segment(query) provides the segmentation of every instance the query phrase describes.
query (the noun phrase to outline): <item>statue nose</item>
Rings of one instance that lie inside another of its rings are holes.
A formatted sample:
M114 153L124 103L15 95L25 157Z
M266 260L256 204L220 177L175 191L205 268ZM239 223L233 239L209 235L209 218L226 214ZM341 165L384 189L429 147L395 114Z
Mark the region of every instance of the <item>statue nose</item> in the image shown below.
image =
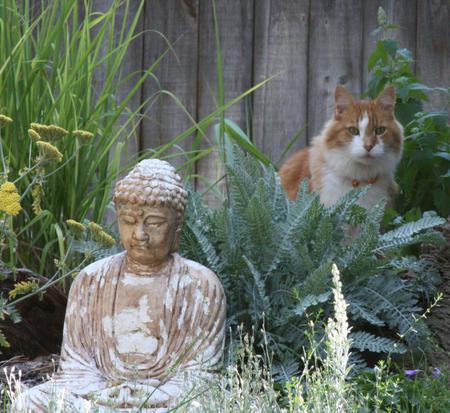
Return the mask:
M144 225L137 225L134 231L134 237L135 239L140 241L143 240L148 240L148 234L145 232Z

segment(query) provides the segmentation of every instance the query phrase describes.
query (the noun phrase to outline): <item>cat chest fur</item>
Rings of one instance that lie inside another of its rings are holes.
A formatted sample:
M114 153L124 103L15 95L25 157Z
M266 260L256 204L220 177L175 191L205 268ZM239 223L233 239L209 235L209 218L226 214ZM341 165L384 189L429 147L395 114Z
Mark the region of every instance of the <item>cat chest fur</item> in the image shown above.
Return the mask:
M330 206L335 204L345 195L354 188L353 181L352 179L338 175L335 171L328 166L324 165L321 169L321 186L318 192L319 192L321 202L326 206ZM359 199L358 204L366 208L370 208L384 200L385 201L389 200L389 192L390 180L385 177L379 177L371 186L367 193ZM363 183L359 186L362 187L369 183Z

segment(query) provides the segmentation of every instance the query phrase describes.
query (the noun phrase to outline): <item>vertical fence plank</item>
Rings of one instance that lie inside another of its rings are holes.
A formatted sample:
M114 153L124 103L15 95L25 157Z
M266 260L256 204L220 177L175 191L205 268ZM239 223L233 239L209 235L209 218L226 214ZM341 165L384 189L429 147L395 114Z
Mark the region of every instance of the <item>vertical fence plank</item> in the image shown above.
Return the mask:
M216 0L216 8L221 44L223 68L225 102L237 96L251 87L252 69L253 21L253 0ZM210 1L200 2L199 40L198 95L198 108L197 115L199 120L213 111L220 104L217 100L217 82L215 34L212 5ZM214 182L222 175L216 153L200 160L197 165L197 174L203 177L208 181L198 180L196 188L203 192L208 186L207 181ZM226 111L225 116L235 122L241 127L246 129L247 118L246 101L241 101ZM203 142L203 148L214 143L214 132L211 127L207 132L207 141ZM214 196L206 194L206 199L214 205L215 200Z
M380 0L376 2L372 1L366 1L363 3L364 11L364 22L363 29L364 49L362 73L362 90L366 92L368 83L370 79L370 75L367 69L368 58L374 49L376 39L370 34L377 26L377 12L380 5L386 12L389 23L399 24L401 28L389 31L389 37L398 41L399 47L409 49L414 55L416 47L416 33L415 29L417 20L417 0L398 0L394 1L388 0Z
M271 76L277 74L276 78L273 79L261 89L255 92L253 99L253 138L258 147L262 149L274 162L278 161L284 149L292 138L301 128L306 127L307 117L307 72L309 16L309 0L291 1L260 0L255 9L254 84L258 83ZM306 145L306 129L292 148L296 149Z
M450 2L447 0L418 1L417 47L416 52L416 72L419 80L429 86L444 86L448 87L450 84ZM449 100L448 95L444 95L437 93L432 93L428 107L439 110L449 110Z
M117 97L120 103L126 97L133 87L137 77L141 73L142 62L143 36L137 36L132 42L126 53L126 55L121 66L121 75L123 82L120 87ZM131 127L127 132L129 136L126 153L122 154L122 162L126 163L129 158L138 152L139 144L139 131L131 131ZM117 8L117 17L115 22L116 28L114 35L116 39L119 35L125 15L127 4L125 2ZM131 24L139 8L139 1L130 1L128 5L128 14L125 19L127 27ZM99 0L92 3L92 12L105 12L112 7L111 1L105 0ZM131 99L128 104L128 108L133 111L137 110L141 103L141 95L138 91ZM100 66L96 71L96 75L99 85L103 83L105 76L104 70ZM144 26L143 15L141 17L134 32L141 33ZM124 124L128 117L126 113L119 119L119 123ZM78 1L80 10L84 11L84 1ZM108 52L107 48L109 45L105 44L103 52L105 56Z
M337 84L342 84L355 95L359 95L361 91L362 53L362 4L360 0L324 0L324 1L311 1L309 60L308 122L310 126L308 134L310 138L319 133L324 124L332 114L334 90Z
M154 73L157 78L151 78L144 83L142 94L143 101L150 99L145 108L145 116L142 123L141 134L141 149L150 149L166 143L191 126L192 122L189 117L195 119L197 103L198 10L199 6L198 0L154 0L146 2L145 13L145 37L143 54L144 58L144 68L148 68L166 51L169 45L174 49L168 53L158 65ZM180 150L191 148L191 138L179 143ZM162 90L171 92L179 99L184 108L180 105L167 94L161 93ZM182 161L178 158L170 161L176 164ZM175 147L172 152L180 152Z

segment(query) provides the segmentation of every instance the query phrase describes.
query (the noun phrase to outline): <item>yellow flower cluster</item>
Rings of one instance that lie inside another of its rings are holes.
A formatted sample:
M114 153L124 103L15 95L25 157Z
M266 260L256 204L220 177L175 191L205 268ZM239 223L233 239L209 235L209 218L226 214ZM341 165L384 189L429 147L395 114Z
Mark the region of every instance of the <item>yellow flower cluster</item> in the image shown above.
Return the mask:
M111 247L115 245L115 241L113 237L104 231L104 229L99 225L93 222L89 222L89 228L91 231L94 237L94 239L102 244L107 247Z
M84 232L86 228L85 227L82 223L79 222L72 219L67 219L69 220L66 220L67 225L74 231L77 232Z
M31 123L31 129L35 131L40 137L40 140L55 141L69 134L69 132L63 128L56 125L45 125L37 123Z
M42 140L41 136L34 130L33 129L29 129L28 132L29 136L32 140L36 142Z
M33 212L37 215L38 215L43 212L42 211L41 205L42 197L44 193L43 188L41 184L38 184L32 187L31 193L33 200L32 206Z
M82 138L84 140L91 140L94 136L94 134L90 132L82 130L76 130L72 132L73 135L78 138Z
M14 183L10 182L6 182L0 186L0 211L5 212L10 215L16 215L20 212L22 208L20 204L20 196Z
M9 124L13 122L13 120L9 117L5 115L0 114L0 127L9 125Z
M49 143L44 141L37 141L36 143L40 151L42 156L43 156L48 160L52 161L61 162L63 159L63 154L56 147Z
M13 289L9 291L9 297L12 299L16 298L19 295L23 295L31 292L34 291L39 288L39 284L36 280L33 280L29 281L22 281L14 284L14 288Z

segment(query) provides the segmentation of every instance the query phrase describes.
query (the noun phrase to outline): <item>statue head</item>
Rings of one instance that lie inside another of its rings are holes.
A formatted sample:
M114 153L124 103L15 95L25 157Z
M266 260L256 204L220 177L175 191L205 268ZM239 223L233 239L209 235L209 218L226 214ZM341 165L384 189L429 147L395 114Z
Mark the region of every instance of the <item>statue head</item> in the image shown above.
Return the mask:
M187 193L183 188L181 179L172 166L168 162L155 159L148 159L140 162L132 169L130 173L117 183L115 187L114 197L118 218L120 237L129 257L140 264L152 266L156 266L166 261L170 253L177 251L183 216L187 200Z

